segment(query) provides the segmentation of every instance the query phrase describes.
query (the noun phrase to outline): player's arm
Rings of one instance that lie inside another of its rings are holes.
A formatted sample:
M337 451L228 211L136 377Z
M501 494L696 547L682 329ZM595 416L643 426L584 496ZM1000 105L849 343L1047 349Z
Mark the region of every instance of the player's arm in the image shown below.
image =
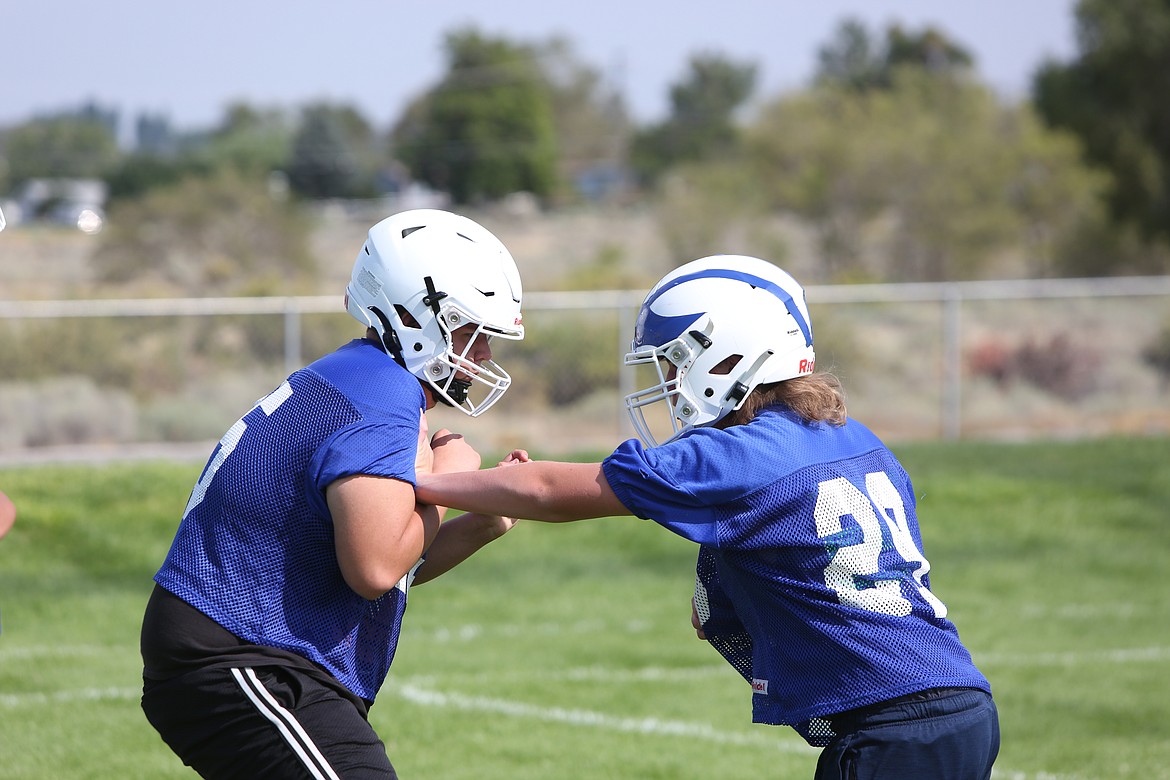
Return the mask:
M6 494L0 491L0 537L3 537L11 528L15 522L16 514L15 506Z
M397 479L364 475L354 475L336 480L326 488L326 500L333 519L336 553L342 575L349 587L366 599L378 598L392 588L413 568L435 537L439 527L439 515L437 507L416 504L413 485Z
M517 523L514 517L468 513L442 522L434 541L428 550L425 562L416 572L413 584L418 585L434 579L464 561L487 544L508 532ZM517 449L500 462L498 466L507 466L528 461L528 452ZM437 440L444 443L436 450L436 454L453 446L465 446L460 436L454 440L441 438L437 435ZM467 466L463 471L474 472L479 466L478 456L474 463ZM445 473L450 469L439 469Z
M433 543L427 551L426 560L418 569L412 583L412 587L426 583L445 573L464 561L483 547L506 533L515 523L514 518L467 513L442 522Z
M420 500L476 513L493 514L551 522L564 522L589 518L628 515L629 511L617 498L604 475L600 463L574 463L551 461L531 461L472 472L420 475L417 490Z

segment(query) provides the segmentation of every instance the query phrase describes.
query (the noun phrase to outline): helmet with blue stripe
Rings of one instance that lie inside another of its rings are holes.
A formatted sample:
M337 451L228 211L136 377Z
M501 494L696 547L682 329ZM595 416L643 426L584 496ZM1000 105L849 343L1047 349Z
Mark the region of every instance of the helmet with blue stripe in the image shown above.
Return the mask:
M657 382L626 397L626 407L641 440L654 447L663 428L647 421L647 409L669 409L671 440L690 428L712 425L740 406L757 386L812 374L815 367L812 330L804 290L791 275L766 260L742 255L715 255L686 263L665 276L649 292L639 310L630 351L624 359L627 366L654 366Z

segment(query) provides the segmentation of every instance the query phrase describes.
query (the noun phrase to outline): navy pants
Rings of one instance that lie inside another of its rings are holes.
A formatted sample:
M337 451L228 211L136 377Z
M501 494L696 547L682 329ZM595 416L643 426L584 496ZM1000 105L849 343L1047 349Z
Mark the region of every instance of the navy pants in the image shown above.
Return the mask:
M815 776L815 780L988 780L1000 745L998 714L992 696L980 690L959 688L927 691L847 713L829 719L838 735L821 753Z

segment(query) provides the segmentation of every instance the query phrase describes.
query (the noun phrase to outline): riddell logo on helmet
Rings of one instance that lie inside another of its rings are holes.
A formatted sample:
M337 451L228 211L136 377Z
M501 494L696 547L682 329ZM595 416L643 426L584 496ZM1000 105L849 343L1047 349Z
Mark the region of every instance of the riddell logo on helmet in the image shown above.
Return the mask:
M815 368L815 360L802 359L799 363L799 371L802 373L809 372L813 372Z

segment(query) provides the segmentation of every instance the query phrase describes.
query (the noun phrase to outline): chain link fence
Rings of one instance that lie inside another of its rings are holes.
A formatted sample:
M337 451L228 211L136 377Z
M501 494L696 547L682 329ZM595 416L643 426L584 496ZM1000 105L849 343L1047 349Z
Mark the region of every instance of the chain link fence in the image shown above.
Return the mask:
M1170 433L1170 277L887 285L812 286L807 289L820 369L836 372L846 387L850 413L888 440L981 438L1014 439ZM340 295L303 297L32 301L0 301L0 464L44 459L191 451L201 457L235 419L291 371L361 334L360 327L343 312ZM514 385L496 408L474 421L442 408L433 411L431 427L458 430L487 455L521 445L535 454L603 453L631 434L621 398L634 389L634 377L621 364L644 291L528 292L525 299L526 341L496 344L496 359L513 375Z

